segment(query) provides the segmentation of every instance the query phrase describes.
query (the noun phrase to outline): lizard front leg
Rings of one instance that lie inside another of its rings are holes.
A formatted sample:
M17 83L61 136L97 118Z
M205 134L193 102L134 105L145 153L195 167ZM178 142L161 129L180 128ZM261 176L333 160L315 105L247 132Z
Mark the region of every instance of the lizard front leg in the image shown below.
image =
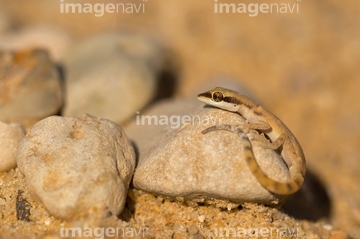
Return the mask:
M279 149L281 145L283 145L287 138L287 135L284 133L279 136L276 140L272 141L270 141L265 137L266 133L263 133L270 130L271 130L271 126L267 122L258 120L253 122L253 119L250 123L248 120L248 123L239 125L239 126L242 130L244 133L249 134L250 130L254 130L259 131L260 135L255 134L251 134L251 136L250 140L255 140L259 142L263 148L267 148L270 149L275 150Z

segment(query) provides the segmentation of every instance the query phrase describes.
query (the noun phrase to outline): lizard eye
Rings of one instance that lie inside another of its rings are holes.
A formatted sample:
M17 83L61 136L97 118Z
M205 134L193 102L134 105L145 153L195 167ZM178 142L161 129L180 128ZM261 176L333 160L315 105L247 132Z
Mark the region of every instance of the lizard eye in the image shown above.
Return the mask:
M214 92L212 97L215 102L219 102L223 100L223 94L220 92Z

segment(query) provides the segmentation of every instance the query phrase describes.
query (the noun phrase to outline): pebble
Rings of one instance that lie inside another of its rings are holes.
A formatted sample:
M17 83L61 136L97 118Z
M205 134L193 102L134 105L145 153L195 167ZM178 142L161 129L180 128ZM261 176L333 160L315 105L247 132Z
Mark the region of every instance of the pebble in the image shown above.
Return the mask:
M55 65L50 59L48 53L44 50L33 49L24 51L12 52L0 52L0 120L7 121L22 118L33 118L40 119L51 115L57 113L62 105L63 101L62 89L60 81L59 73Z
M191 239L205 239L205 237L203 235L199 234L193 234L195 235L191 235L190 238Z
M40 201L50 213L57 218L68 219L75 218L93 208L98 208L100 213L107 208L104 214L109 211L116 216L123 210L127 194L128 187L135 167L135 155L132 145L123 131L119 126L109 120L98 118L84 114L81 118L53 116L45 119L34 125L20 143L19 152L17 156L17 161L20 172L24 174L27 186L34 199Z
M13 123L8 124L0 121L0 159L1 157L0 164L0 172L3 172L8 171L16 167L16 156L21 139L25 136L25 130L23 126L21 124Z
M200 215L198 218L198 219L201 223L205 222L206 217L204 215Z
M188 231L191 235L196 234L200 231L199 230L198 226L197 226L193 224L192 224L188 227Z
M280 212L275 212L277 213L273 213L271 216L271 218L275 221L279 221L284 220L284 215Z
M162 49L159 44L143 36L129 33L112 33L114 34L101 35L90 38L74 46L65 57L63 62L66 73L66 89L67 95L66 104L64 110L64 115L73 116L77 116L83 113L89 113L101 117L107 118L115 122L120 123L126 120L150 102L153 98L156 92L158 72L162 64Z
M200 132L214 124L223 124L238 125L246 122L239 114L204 106L201 102L192 100L166 101L160 102L148 111L137 115L135 122L126 128L128 135L135 143L140 153L138 165L133 180L134 187L151 193L173 197L182 197L188 200L205 200L210 203L213 199L220 199L224 202L230 201L239 203L244 202L255 202L273 205L286 197L274 195L262 187L250 171L243 157L243 150L242 143L238 136L233 133L225 131L215 131L204 135ZM287 181L289 174L286 165L278 154L272 150L262 148L257 142L253 141L253 150L259 164L267 175L279 181ZM228 203L219 203L218 206L224 205L225 208ZM148 125L150 116L153 120ZM251 131L255 135L258 131ZM169 120L166 125L166 116Z

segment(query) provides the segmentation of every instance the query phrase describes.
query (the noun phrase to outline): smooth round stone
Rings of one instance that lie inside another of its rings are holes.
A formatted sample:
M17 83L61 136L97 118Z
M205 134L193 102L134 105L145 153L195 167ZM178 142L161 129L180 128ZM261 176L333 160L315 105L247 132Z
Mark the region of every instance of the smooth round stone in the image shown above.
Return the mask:
M228 208L236 207L236 204L244 202L253 202L276 205L283 201L287 196L275 195L266 190L256 179L247 165L244 154L244 146L240 137L232 132L222 131L209 132L205 135L201 133L206 128L218 124L240 125L247 123L239 114L206 106L195 100L167 101L161 102L147 111L137 115L135 121L126 128L127 133L136 145L140 153L139 160L133 179L133 184L135 188L152 193L182 200L186 200L190 203L199 202L214 203L221 207ZM259 142L252 141L253 150L256 160L266 174L279 181L286 181L289 177L288 169L278 153L273 150L262 148ZM259 135L257 131L251 130L247 137L252 138Z
M88 113L109 119L115 122L120 123L126 120L150 102L154 96L156 91L158 71L163 61L162 49L159 44L143 36L124 32L97 36L88 39L78 44L71 49L64 59L64 64L66 80L66 104L63 113L68 116L77 116L84 113Z
M16 155L18 150L19 144L19 143L24 136L25 134L25 130L23 126L21 124L13 123L8 124L0 121L0 172L2 172L7 171L16 167Z
M76 217L94 207L98 208L99 212L107 213L109 211L113 214L117 215L123 210L127 194L128 187L135 167L135 155L132 145L123 131L119 126L108 120L85 115L80 118L51 116L35 124L21 142L17 158L17 163L20 171L24 174L29 191L34 198L41 202L54 217L69 219Z
M57 113L62 105L63 101L63 95L59 73L55 65L50 59L48 53L44 50L33 49L33 50L14 52L0 52L0 121L12 120L26 118L31 118L40 119Z

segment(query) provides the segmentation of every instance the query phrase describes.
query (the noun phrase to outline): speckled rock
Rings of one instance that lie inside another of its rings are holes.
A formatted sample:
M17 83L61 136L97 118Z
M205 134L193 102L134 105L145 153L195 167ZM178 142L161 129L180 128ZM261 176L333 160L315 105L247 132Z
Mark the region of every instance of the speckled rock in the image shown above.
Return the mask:
M132 145L120 127L108 120L94 117L84 114L81 118L52 116L45 119L35 124L21 142L17 158L17 162L19 169L25 176L29 191L34 198L43 203L46 209L55 217L68 219L77 216L93 207L99 208L99 214L105 208L116 215L122 211L126 199L128 187L135 167L135 155Z
M62 89L59 74L57 68L50 59L48 53L43 50L28 50L30 51L10 52L0 52L0 120L6 121L20 118L43 118L53 114L57 113L62 105Z
M135 121L126 128L129 137L134 140L140 153L140 157L133 181L134 187L152 193L190 201L215 203L219 206L230 208L237 205L225 202L229 201L237 203L246 202L258 202L268 204L277 204L286 197L271 194L259 184L250 171L243 157L243 151L242 142L238 136L233 133L225 131L215 131L204 135L200 132L214 124L222 124L239 125L246 121L238 114L205 106L196 100L184 100L182 101L172 101L159 103L143 114L138 114ZM280 181L286 181L289 177L289 173L285 164L279 155L275 151L268 149L263 149L258 142L252 141L254 154L261 168L271 177ZM251 138L258 131L251 131L248 135ZM169 122L166 126L165 115L169 117ZM150 115L152 124L148 125ZM159 119L156 126L155 118Z
M23 126L19 124L15 123L8 124L0 121L0 172L7 171L11 169L16 167L16 155L18 150L19 144L19 143L24 136L25 135L25 131Z
M64 63L66 74L66 89L67 95L66 104L64 110L64 115L77 116L83 113L88 113L107 118L115 122L120 123L127 119L144 106L152 99L156 91L158 71L162 64L163 57L160 45L142 35L138 35L129 33L115 33L113 34L101 35L86 40L73 47L69 52L64 59Z

